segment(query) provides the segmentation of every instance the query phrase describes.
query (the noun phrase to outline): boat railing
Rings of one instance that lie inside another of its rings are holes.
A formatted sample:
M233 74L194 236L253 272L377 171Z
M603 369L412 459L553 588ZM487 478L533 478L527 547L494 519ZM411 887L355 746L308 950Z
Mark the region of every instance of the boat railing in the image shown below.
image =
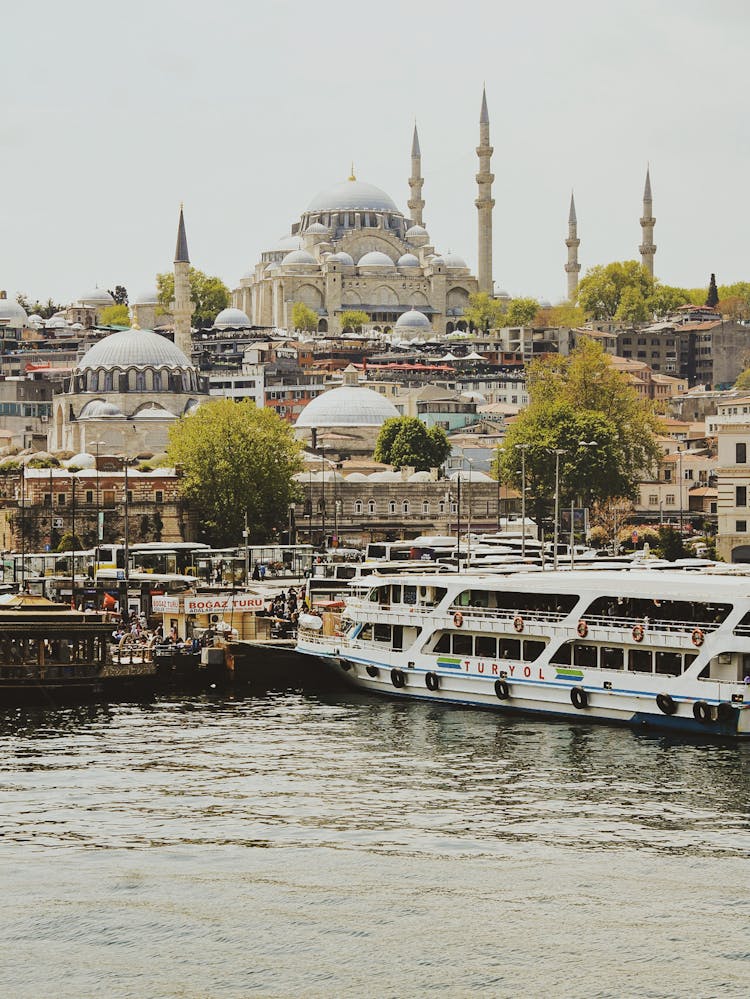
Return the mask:
M523 609L489 608L452 604L447 611L452 615L459 613L465 618L502 619L512 623L520 618L522 623L529 622L556 624L568 617L568 612Z
M608 615L585 615L580 619L590 628L600 628L632 631L636 628L641 628L646 632L653 632L685 635L692 636L694 632L700 631L704 634L711 633L720 627L721 622L700 623L683 620L671 619L652 618L645 616L641 618L612 616Z

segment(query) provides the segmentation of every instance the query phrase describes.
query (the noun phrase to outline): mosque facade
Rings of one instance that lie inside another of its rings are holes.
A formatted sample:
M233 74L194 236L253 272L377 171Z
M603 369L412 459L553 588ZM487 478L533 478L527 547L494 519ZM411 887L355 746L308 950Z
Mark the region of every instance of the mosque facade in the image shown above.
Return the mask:
M483 94L480 122L478 196L475 203L478 211L479 278L472 274L465 260L455 253L438 253L424 224L420 143L415 125L411 154L409 213L406 217L387 193L373 185L359 180L354 176L316 195L288 234L266 251L251 272L246 273L233 293L233 306L246 312L254 325L292 328L292 306L300 301L318 313L318 330L335 334L342 331L341 315L348 310L364 311L378 327L392 326L404 313L418 311L428 318L431 333L440 334L466 327L463 317L470 295L478 291L492 292L492 209L490 159L492 154L486 98Z

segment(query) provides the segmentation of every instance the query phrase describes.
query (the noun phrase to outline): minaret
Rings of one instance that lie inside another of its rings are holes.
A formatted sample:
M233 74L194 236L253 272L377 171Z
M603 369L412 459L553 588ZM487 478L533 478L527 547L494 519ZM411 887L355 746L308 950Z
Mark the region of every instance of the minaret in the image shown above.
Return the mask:
M567 274L567 296L570 303L575 302L577 296L578 278L581 266L578 260L578 248L580 244L580 240L577 235L577 219L573 192L571 196L568 225L568 237L565 242L568 249L568 260L565 266L565 270Z
M422 196L423 179L421 175L421 154L416 123L415 122L411 154L411 175L409 179L409 184L411 195L408 204L412 224L423 226L423 210L425 203Z
M478 188L478 196L475 202L478 212L478 281L479 291L493 295L492 258L492 211L495 203L491 195L491 187L495 177L490 171L493 149L490 144L489 121L485 88L483 94L480 118L480 141L476 151L479 161L479 171L476 176Z
M652 278L654 273L654 256L657 248L653 240L655 220L652 213L652 197L649 168L647 168L643 199L643 216L640 220L643 234L643 241L639 248L641 256L642 264Z
M185 227L183 209L181 204L174 264L174 343L190 358L192 350L191 319L193 312L189 279L190 264Z

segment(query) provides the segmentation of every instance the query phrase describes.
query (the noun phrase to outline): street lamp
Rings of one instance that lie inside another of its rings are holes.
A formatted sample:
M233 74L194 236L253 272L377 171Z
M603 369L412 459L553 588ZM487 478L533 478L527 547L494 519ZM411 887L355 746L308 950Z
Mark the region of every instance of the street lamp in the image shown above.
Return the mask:
M571 515L570 538L570 553L571 569L574 565L574 548L575 540L574 517L574 498L571 498ZM578 447L581 448L598 447L598 442L594 440L589 441L581 440L578 443Z
M100 545L103 539L103 516L101 511L100 496L99 451L100 445L106 445L107 441L97 440L89 443L95 446L96 450L96 539L94 569L94 582L96 586L96 578L99 565L100 549Z
M467 534L467 569L470 564L471 542L471 530L472 508L472 480L471 476L474 465L474 459L470 458L462 449L461 454L461 461L465 460L469 463L468 494ZM460 476L463 469L462 468L458 475Z
M526 549L526 451L531 446L527 443L513 445L521 451L521 461L522 463L521 472L522 484L521 482L522 520L522 558L525 559Z
M558 570L558 551L559 529L559 460L561 455L566 453L566 449L560 448L551 449L555 456L555 484L554 507L554 520L553 543L554 547L553 556L553 566L554 570Z

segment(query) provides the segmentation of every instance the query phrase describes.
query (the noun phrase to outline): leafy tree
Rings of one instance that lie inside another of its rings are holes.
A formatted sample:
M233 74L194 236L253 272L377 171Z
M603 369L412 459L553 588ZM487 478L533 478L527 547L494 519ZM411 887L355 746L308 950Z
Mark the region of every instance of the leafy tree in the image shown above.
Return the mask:
M734 320L746 319L750 314L750 304L744 297L737 295L731 295L721 299L717 305L717 309L721 314L729 319Z
M428 430L424 423L416 417L394 417L385 421L379 434L374 453L375 460L392 465L396 468L407 467L414 467L418 470L426 470L441 466L450 454L450 444L442 427L434 426Z
M463 318L472 329L476 329L486 332L493 328L504 325L504 308L503 303L484 292L478 292L469 296L468 305L463 314Z
M50 297L45 304L39 301L31 302L23 293L19 293L16 298L17 303L21 305L28 315L36 314L45 319L51 318L52 315L63 310L65 306L55 303Z
M586 504L608 501L614 497L635 498L641 475L652 470L660 456L657 442L658 420L648 405L641 401L625 377L613 367L599 343L585 338L569 357L556 356L534 361L529 366L527 376L530 404L513 422L495 459L494 474L509 485L521 488L520 452L516 445L526 445L526 484L529 489L537 518L543 519L554 495L555 461L553 449L561 448L565 451L560 457L560 496L564 504L581 495ZM595 446L584 446L581 442L596 442Z
M193 322L199 327L211 326L218 313L229 306L231 298L230 291L219 277L210 276L192 266L189 271L191 298L194 307ZM159 304L165 310L171 310L174 298L174 274L169 272L156 275Z
M57 552L62 553L75 550L82 550L85 548L81 538L69 532L64 534L56 548Z
M315 311L302 302L295 302L292 309L292 325L294 329L309 332L316 331L318 327L319 317Z
M681 535L671 526L664 526L659 528L658 535L658 544L661 557L668 561L674 561L686 557L686 553Z
M636 289L644 300L648 299L654 289L654 282L644 267L638 261L625 261L596 266L588 270L578 287L577 302L589 319L612 319L617 312L625 288Z
M539 309L534 320L534 325L546 327L575 328L582 325L585 321L585 315L583 309L568 302L563 302L549 308Z
M521 297L510 300L504 313L502 321L503 325L508 327L527 326L533 322L539 310L539 305L538 301L532 298L525 298Z
M614 318L619 321L631 323L640 323L649 320L649 310L648 305L640 289L634 286L628 286L623 289Z
M705 302L705 305L711 308L715 308L719 302L719 294L714 273L712 273L710 277L710 282L707 295Z
M130 320L129 310L127 304L118 304L104 308L99 317L99 324L106 326L130 326Z
M59 460L51 455L48 455L44 457L35 457L30 459L27 463L26 467L33 468L52 468L61 466Z
M128 293L126 288L121 285L116 285L115 289L108 292L113 298L116 305L128 305Z
M236 544L240 538L246 512L252 541L264 541L286 524L289 503L295 499L297 491L293 477L301 468L301 444L295 441L291 427L270 409L258 409L249 399L237 403L227 399L208 401L191 415L182 418L170 427L168 453L170 461L182 467L181 493L200 514L203 534L210 543L218 547Z
M741 372L735 383L735 388L741 390L750 390L750 367Z
M370 317L366 312L359 310L346 310L341 315L341 325L343 330L348 330L354 332L361 332L362 326L370 322Z
M672 313L682 305L687 304L691 301L691 293L686 289L656 283L654 289L647 302L649 312L658 318L662 318Z

